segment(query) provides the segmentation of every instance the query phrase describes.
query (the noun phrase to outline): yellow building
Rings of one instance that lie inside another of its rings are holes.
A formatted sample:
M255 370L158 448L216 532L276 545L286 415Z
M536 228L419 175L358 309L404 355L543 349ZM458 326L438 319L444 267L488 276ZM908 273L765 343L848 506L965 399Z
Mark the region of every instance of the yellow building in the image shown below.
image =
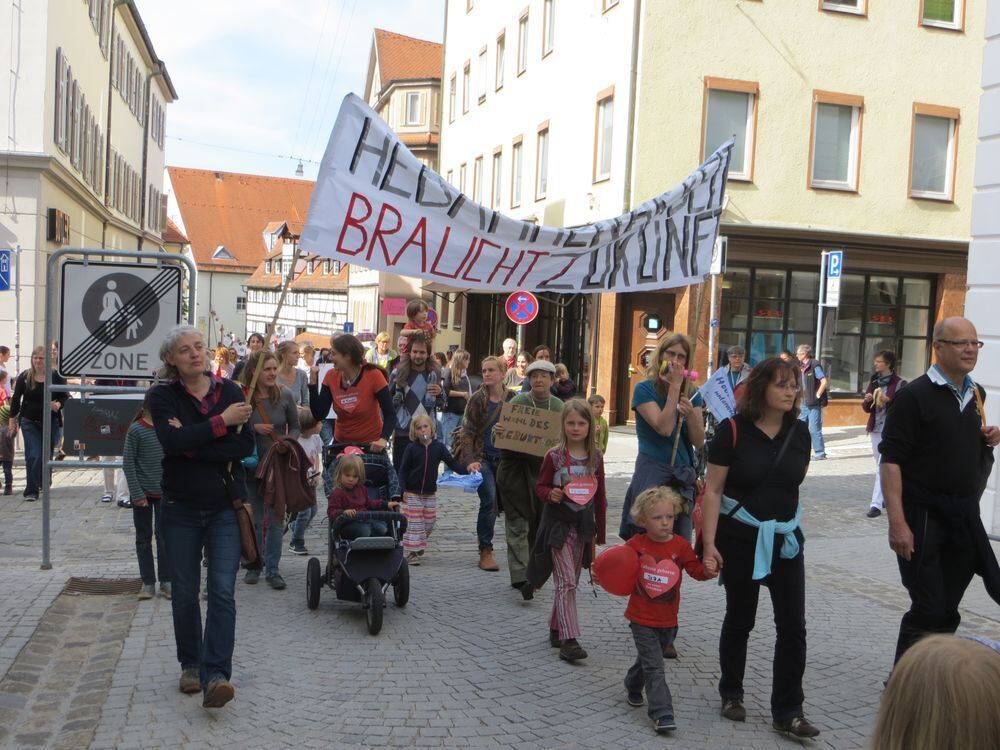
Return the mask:
M715 363L730 344L742 344L753 362L803 343L815 345L821 250L844 250L844 270L839 307L826 310L821 354L828 364L833 398L826 423L863 423L858 397L867 385L876 351L895 350L903 377L914 378L929 366L931 329L936 319L963 311L984 27L984 4L957 0L801 0L797 2L693 2L664 0L644 4L631 205L637 205L683 178L702 156L736 134L722 233L728 238L728 270L721 282ZM695 292L687 291L605 296L602 306L598 389L608 395L612 417L624 422L643 352L656 345L656 334L647 335L640 324L645 314L658 312L671 329L688 330L693 325ZM698 357L704 369L709 318L706 292Z

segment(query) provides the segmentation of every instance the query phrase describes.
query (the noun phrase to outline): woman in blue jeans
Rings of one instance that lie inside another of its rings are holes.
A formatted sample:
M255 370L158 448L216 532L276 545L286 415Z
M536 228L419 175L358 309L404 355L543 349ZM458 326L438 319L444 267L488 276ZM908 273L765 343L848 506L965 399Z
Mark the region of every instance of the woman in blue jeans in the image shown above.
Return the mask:
M242 429L252 410L244 401L242 390L232 381L209 375L210 356L198 329L183 324L170 330L159 351L164 364L159 376L169 382L153 387L149 396L154 429L165 454L163 462L161 522L173 587L171 603L177 655L182 671L178 687L184 694L203 692L203 707L220 708L235 696L231 678L236 621L234 590L241 549L239 526L234 507L246 497L245 473L240 460L253 452L253 431ZM207 560L208 588L207 613L203 632L199 596L202 556Z
M504 367L500 359L490 356L481 361L482 386L469 399L463 418L457 459L466 464L477 462L481 464L482 482L477 491L481 501L477 521L477 532L480 554L478 566L481 570L498 571L499 567L494 558L492 540L499 505L496 484L496 471L500 456L493 444L494 429L500 416L501 405L517 395L503 385Z
M11 405L11 416L9 428L12 437L20 429L23 438L26 469L26 486L23 494L26 501L37 501L42 482L43 434L43 419L51 419L49 454L50 459L61 435L60 411L68 396L65 392L52 394L51 402L43 404L45 371L45 347L39 346L32 351L30 367L18 375L15 382ZM52 385L65 385L66 381L58 373L52 372Z

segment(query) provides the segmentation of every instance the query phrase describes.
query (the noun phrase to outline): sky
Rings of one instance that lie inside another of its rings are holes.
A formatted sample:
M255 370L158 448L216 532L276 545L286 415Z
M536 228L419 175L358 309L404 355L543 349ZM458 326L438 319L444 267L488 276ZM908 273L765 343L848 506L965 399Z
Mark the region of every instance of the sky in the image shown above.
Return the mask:
M166 165L292 177L301 158L305 177L314 180L342 98L350 91L363 96L374 27L440 42L443 36L444 0L135 0L158 57L164 62L179 98L166 109Z

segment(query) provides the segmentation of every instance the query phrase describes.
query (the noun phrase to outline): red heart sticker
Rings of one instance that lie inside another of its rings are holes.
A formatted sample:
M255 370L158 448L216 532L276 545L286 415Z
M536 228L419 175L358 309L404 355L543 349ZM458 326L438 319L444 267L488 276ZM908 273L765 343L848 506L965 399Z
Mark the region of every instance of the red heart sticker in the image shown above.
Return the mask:
M651 599L655 599L667 593L676 586L680 578L680 570L674 561L668 558L658 561L648 554L642 554L640 558L639 582L642 588Z
M593 497L597 489L597 478L592 475L576 476L563 487L564 494L568 499L577 504L582 506L587 504Z
M359 397L356 391L352 390L339 394L336 399L338 407L349 413L353 413L359 402Z

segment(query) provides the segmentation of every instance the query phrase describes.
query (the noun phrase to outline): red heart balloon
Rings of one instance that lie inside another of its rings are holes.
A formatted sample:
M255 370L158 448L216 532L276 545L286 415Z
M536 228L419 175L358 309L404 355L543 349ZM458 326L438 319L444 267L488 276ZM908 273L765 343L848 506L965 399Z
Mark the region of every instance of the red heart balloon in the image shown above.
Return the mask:
M676 586L680 578L680 568L669 558L657 561L650 554L642 554L639 560L639 582L642 588L650 598L655 599L668 592Z

